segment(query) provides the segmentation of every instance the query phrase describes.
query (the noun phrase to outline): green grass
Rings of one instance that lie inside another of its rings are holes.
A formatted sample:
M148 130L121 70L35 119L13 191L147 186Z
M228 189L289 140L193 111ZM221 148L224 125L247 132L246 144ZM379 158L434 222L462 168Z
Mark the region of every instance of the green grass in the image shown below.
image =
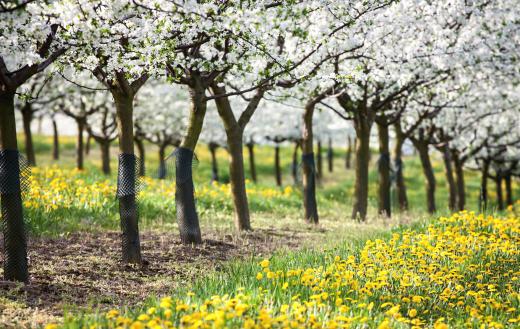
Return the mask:
M171 295L181 298L189 293L194 293L198 301L203 301L217 295L221 296L243 290L250 292L258 291L262 284L255 278L259 268L258 263L260 259L251 255L249 259L230 261L226 263L217 271L213 271L196 279L190 286L183 286L161 295L152 295L139 306L126 306L122 311L125 316L134 318L143 313L149 308L158 304L158 299L164 296ZM343 232L343 236L336 239L330 239L325 243L319 246L309 246L297 251L290 251L285 249L277 251L269 258L272 265L273 270L280 270L296 268L306 268L324 266L336 255L347 256L353 254L358 254L367 239L385 239L390 237L393 232L402 232L407 226L399 226L389 230L385 229L367 230L358 230L347 232ZM103 323L105 319L105 312L93 309L86 312L73 311L69 314L65 314L63 328L71 329L82 328L94 323ZM413 226L420 230L424 229L427 219L416 222ZM278 300L282 299L279 291Z
M60 234L81 230L118 229L117 206L115 198L107 206L100 209L89 209L74 207L66 209L58 209L49 214L36 210L28 210L27 217L32 234ZM326 221L339 222L350 221L354 179L354 169L344 169L344 149L335 149L334 173L328 173L324 162L324 177L317 191L318 206L321 217ZM250 209L252 214L253 227L277 226L272 221L272 217L281 217L297 223L303 215L299 187L295 185L296 193L290 197L270 199L260 196L249 196ZM410 208L409 215L422 214L426 211L426 201L423 175L419 159L414 156L404 158L404 170ZM232 219L233 207L230 198L213 199L200 197L197 206L203 226L219 229L232 229ZM175 208L174 201L152 196L141 201L141 225L145 228L152 228L160 226L175 227ZM75 167L75 138L71 137L60 138L61 156L60 161L52 161L51 156L51 137L36 135L34 140L38 165L44 167L52 165L70 169ZM280 190L275 184L273 160L274 156L273 148L265 146L257 146L256 153L258 188ZM437 182L436 203L440 214L448 214L448 192L442 162L438 155L433 153L432 160ZM209 185L211 175L210 154L205 144L197 147L196 152L199 162L194 171L195 188L200 189ZM85 158L86 171L80 177L89 183L107 179L100 171L100 155L96 144L92 142L90 155ZM373 154L370 165L369 178L369 217L377 217L377 154ZM479 192L479 179L478 172L466 171L467 209L476 210ZM284 186L293 185L291 174L292 145L281 149L281 160ZM157 147L146 143L146 166L148 173L153 176L158 166ZM225 149L221 148L217 152L220 178L223 183L228 182L228 171L229 159ZM117 169L117 149L115 144L112 149L112 175L108 178L115 187L115 173ZM394 209L397 205L395 190L391 189ZM246 177L249 179L247 156L245 162ZM493 207L494 189L491 187L490 198ZM23 146L23 136L19 144Z
M330 319L329 314L343 313L353 321L355 328L374 327L388 320L392 328L409 328L408 324L415 315L410 316L410 310L417 310L423 325L434 328L434 324L447 323L454 327L468 326L477 328L482 325L486 327L504 328L503 323L513 328L516 317L520 320L520 305L514 295L520 287L518 281L519 269L516 265L520 260L517 245L519 234L518 217L504 224L505 218L486 219L463 215L464 220L456 217L445 223L436 221L422 220L406 226L399 226L390 230L365 233L351 233L342 240L324 242L321 246L297 251L279 251L269 258L269 272L284 273L292 269L310 269L312 273L321 273L337 262L336 257L343 260L353 257L360 263L358 272L355 276L365 281L371 281L369 271L393 271L388 288L376 289L371 293L361 292L362 284L357 288L341 285L339 297L345 298L349 296L354 298L346 311L339 311L334 305L334 298L327 300L324 306L312 306L303 313L305 318L315 315L323 325ZM286 305L291 305L295 298L299 301L310 301L325 290L332 297L337 290L326 287L336 282L334 275L328 278L325 274L316 284L309 286L301 284L300 277L295 281L283 276L279 279L269 280L257 277L257 273L263 273L257 258L252 257L248 260L228 262L219 270L210 273L196 280L189 287L181 287L165 295L173 296L173 310L176 304L203 305L216 296L233 298L243 292L248 306L247 315L258 322L261 306L273 310L273 316L287 313L279 310ZM106 319L106 312L72 313L65 317L64 327L72 329L98 324L104 327L112 323ZM140 306L119 309L120 315L133 321L153 308L158 310L158 318L168 318L161 310L160 296L152 296ZM399 281L406 277L400 270L422 276L423 285L402 286ZM369 245L390 246L390 238L398 242L395 252L403 252L402 256L385 254L383 249L370 249ZM371 252L370 259L383 268L360 265L368 247ZM244 317L234 315L236 319L227 321L226 327L243 327ZM394 317L386 312L391 308L383 306L389 302L400 307L401 315ZM189 309L184 313L175 310L172 322L181 321L182 314L193 314L197 309ZM508 232L499 248L494 241L497 236L502 236ZM419 296L425 301L420 303L407 301L414 296ZM470 248L469 251L459 251L451 243ZM402 266L392 262L384 263L388 259L406 261ZM287 291L282 288L281 282L292 282ZM480 300L469 296L479 290ZM417 240L405 243L405 236ZM374 310L367 309L367 304L375 304ZM375 253L379 250L384 253L379 259ZM444 276L450 279L434 279L433 276ZM233 311L222 307L232 317ZM440 249L435 249L436 244L445 245ZM463 258L470 251L474 252L464 260ZM429 248L422 248L427 240ZM480 310L474 307L484 304ZM479 316L469 315L476 311ZM442 297L448 290L448 297ZM344 273L344 269L335 273ZM458 236L452 241L454 234Z

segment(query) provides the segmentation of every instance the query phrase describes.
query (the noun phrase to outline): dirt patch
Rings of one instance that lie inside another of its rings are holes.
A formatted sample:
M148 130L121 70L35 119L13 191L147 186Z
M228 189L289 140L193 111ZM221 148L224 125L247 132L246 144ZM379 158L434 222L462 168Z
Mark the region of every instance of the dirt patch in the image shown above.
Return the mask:
M147 297L166 295L180 285L188 284L197 277L217 267L227 260L255 256L260 257L282 248L297 249L306 234L306 231L263 229L239 236L219 233L205 234L204 244L197 246L185 246L180 243L177 233L149 232L142 234L142 250L146 265L142 267L123 266L120 262L120 241L118 232L90 233L77 233L61 238L32 238L29 244L29 257L31 277L30 285L22 285L0 281L0 327L14 328L37 327L46 322L59 320L64 314L64 310L73 311L107 309L129 305L136 305L144 301ZM4 245L0 238L0 248Z

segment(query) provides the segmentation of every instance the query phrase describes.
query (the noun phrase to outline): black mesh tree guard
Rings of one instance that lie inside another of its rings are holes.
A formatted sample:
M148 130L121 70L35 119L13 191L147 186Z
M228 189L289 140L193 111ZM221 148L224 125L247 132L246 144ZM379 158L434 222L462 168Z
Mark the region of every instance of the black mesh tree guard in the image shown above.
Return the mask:
M308 154L302 154L302 161L303 175L305 175L306 184L304 184L304 197L305 217L306 221L313 223L318 223L319 219L318 214L316 198L316 170L314 153L310 153Z
M122 259L124 263L131 263L138 264L142 263L138 223L139 222L138 195L140 188L139 174L140 162L138 158L133 154L119 154L118 184L117 185L117 196L119 200L119 206L120 222L122 234L121 240L122 246Z
M29 278L28 272L27 245L23 215L22 192L24 189L23 179L28 173L27 165L20 157L18 150L0 150L0 197L2 221L2 225L4 240L4 279L10 281L15 281L28 282Z
M192 150L180 147L174 151L176 172L176 207L177 219L179 227L181 241L185 244L200 243L202 242L198 215L196 209L194 194L194 188L192 176L192 167L194 163L194 154Z
M390 154L388 153L381 153L379 156L378 162L378 166L379 170L383 170L386 168L390 168Z

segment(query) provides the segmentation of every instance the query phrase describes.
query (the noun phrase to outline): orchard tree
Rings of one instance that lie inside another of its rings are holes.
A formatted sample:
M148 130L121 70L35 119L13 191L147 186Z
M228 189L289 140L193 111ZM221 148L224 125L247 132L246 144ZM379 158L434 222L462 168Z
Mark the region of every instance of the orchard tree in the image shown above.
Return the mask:
M42 95L45 86L53 76L48 73L40 73L33 77L20 88L20 96L15 104L22 114L22 118L25 141L25 150L28 163L31 166L36 166L36 159L33 141L32 130L31 126L34 119L37 115L41 115L48 103L53 101L48 94Z
M91 115L87 117L87 121L86 128L89 134L99 145L101 153L102 170L105 175L111 175L110 160L110 149L111 143L117 139L117 133L116 114L111 102L107 98L105 92L105 102L99 106L97 111ZM100 94L100 98L104 99Z
M53 101L50 105L58 112L67 116L75 121L77 128L76 159L76 168L80 170L84 170L85 142L84 134L87 130L88 124L88 118L109 104L107 104L108 99L107 94L108 94L98 82L87 74L74 74L78 83L71 83L67 76L72 75L72 72L66 72L62 78L56 76L46 87L46 92L54 96Z
M134 132L133 109L135 96L149 77L146 58L154 58L156 50L151 44L154 39L153 20L130 0L107 1L91 0L79 2L68 0L62 0L51 3L46 13L64 28L63 44L72 48L62 60L64 66L72 66L76 71L91 72L97 79L111 94L116 111L119 145L118 195L122 234L122 262L138 264L142 263L138 223L138 211L136 201L136 167L138 161L134 154Z
M35 75L42 72L60 56L65 52L65 48L60 47L56 42L59 30L59 24L50 22L47 18L40 15L39 3L30 1L20 1L12 2L0 1L0 43L3 47L0 51L0 197L4 239L4 280L27 282L29 279L26 242L24 226L20 182L19 154L16 131L15 110L15 96L21 87Z

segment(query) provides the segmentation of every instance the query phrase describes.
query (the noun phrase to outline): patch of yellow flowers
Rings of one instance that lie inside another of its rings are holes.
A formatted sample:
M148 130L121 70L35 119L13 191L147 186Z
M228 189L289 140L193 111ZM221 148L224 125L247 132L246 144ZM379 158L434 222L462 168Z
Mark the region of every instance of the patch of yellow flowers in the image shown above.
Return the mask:
M196 296L192 293L180 299L164 298L141 314L125 315L113 309L85 329L106 328L154 329L167 328L227 328L231 327L252 328L427 328L442 329L451 327L484 328L520 328L520 202L502 218L482 215L464 211L436 221L423 230L394 233L389 239L368 240L363 248L345 257L324 254L322 265L304 268L278 268L266 258L258 264L258 272L251 278L243 278L249 288L240 288L229 294L208 297Z
M61 169L56 166L40 168L36 167L31 169L31 174L28 179L29 188L24 197L24 207L31 209L40 209L47 213L60 209L77 208L75 209L102 210L109 205L115 205L116 180L91 176L85 171ZM144 186L140 194L141 199L175 200L175 183L168 180L160 180L144 177L142 181ZM196 187L196 197L208 199L217 202L230 200L231 188L229 184L216 183L210 184L202 184ZM277 189L265 187L258 187L246 182L248 196L256 196L267 199L289 197L297 192L290 186L281 189Z
M41 209L45 212L49 212L60 209L76 208L83 209L103 208L108 204L113 202L115 190L113 185L110 181L105 179L87 182L82 172L76 169L68 170L61 169L56 166L41 169L37 167L31 168L31 174L28 178L28 190L24 198L24 206L27 208L37 208Z

